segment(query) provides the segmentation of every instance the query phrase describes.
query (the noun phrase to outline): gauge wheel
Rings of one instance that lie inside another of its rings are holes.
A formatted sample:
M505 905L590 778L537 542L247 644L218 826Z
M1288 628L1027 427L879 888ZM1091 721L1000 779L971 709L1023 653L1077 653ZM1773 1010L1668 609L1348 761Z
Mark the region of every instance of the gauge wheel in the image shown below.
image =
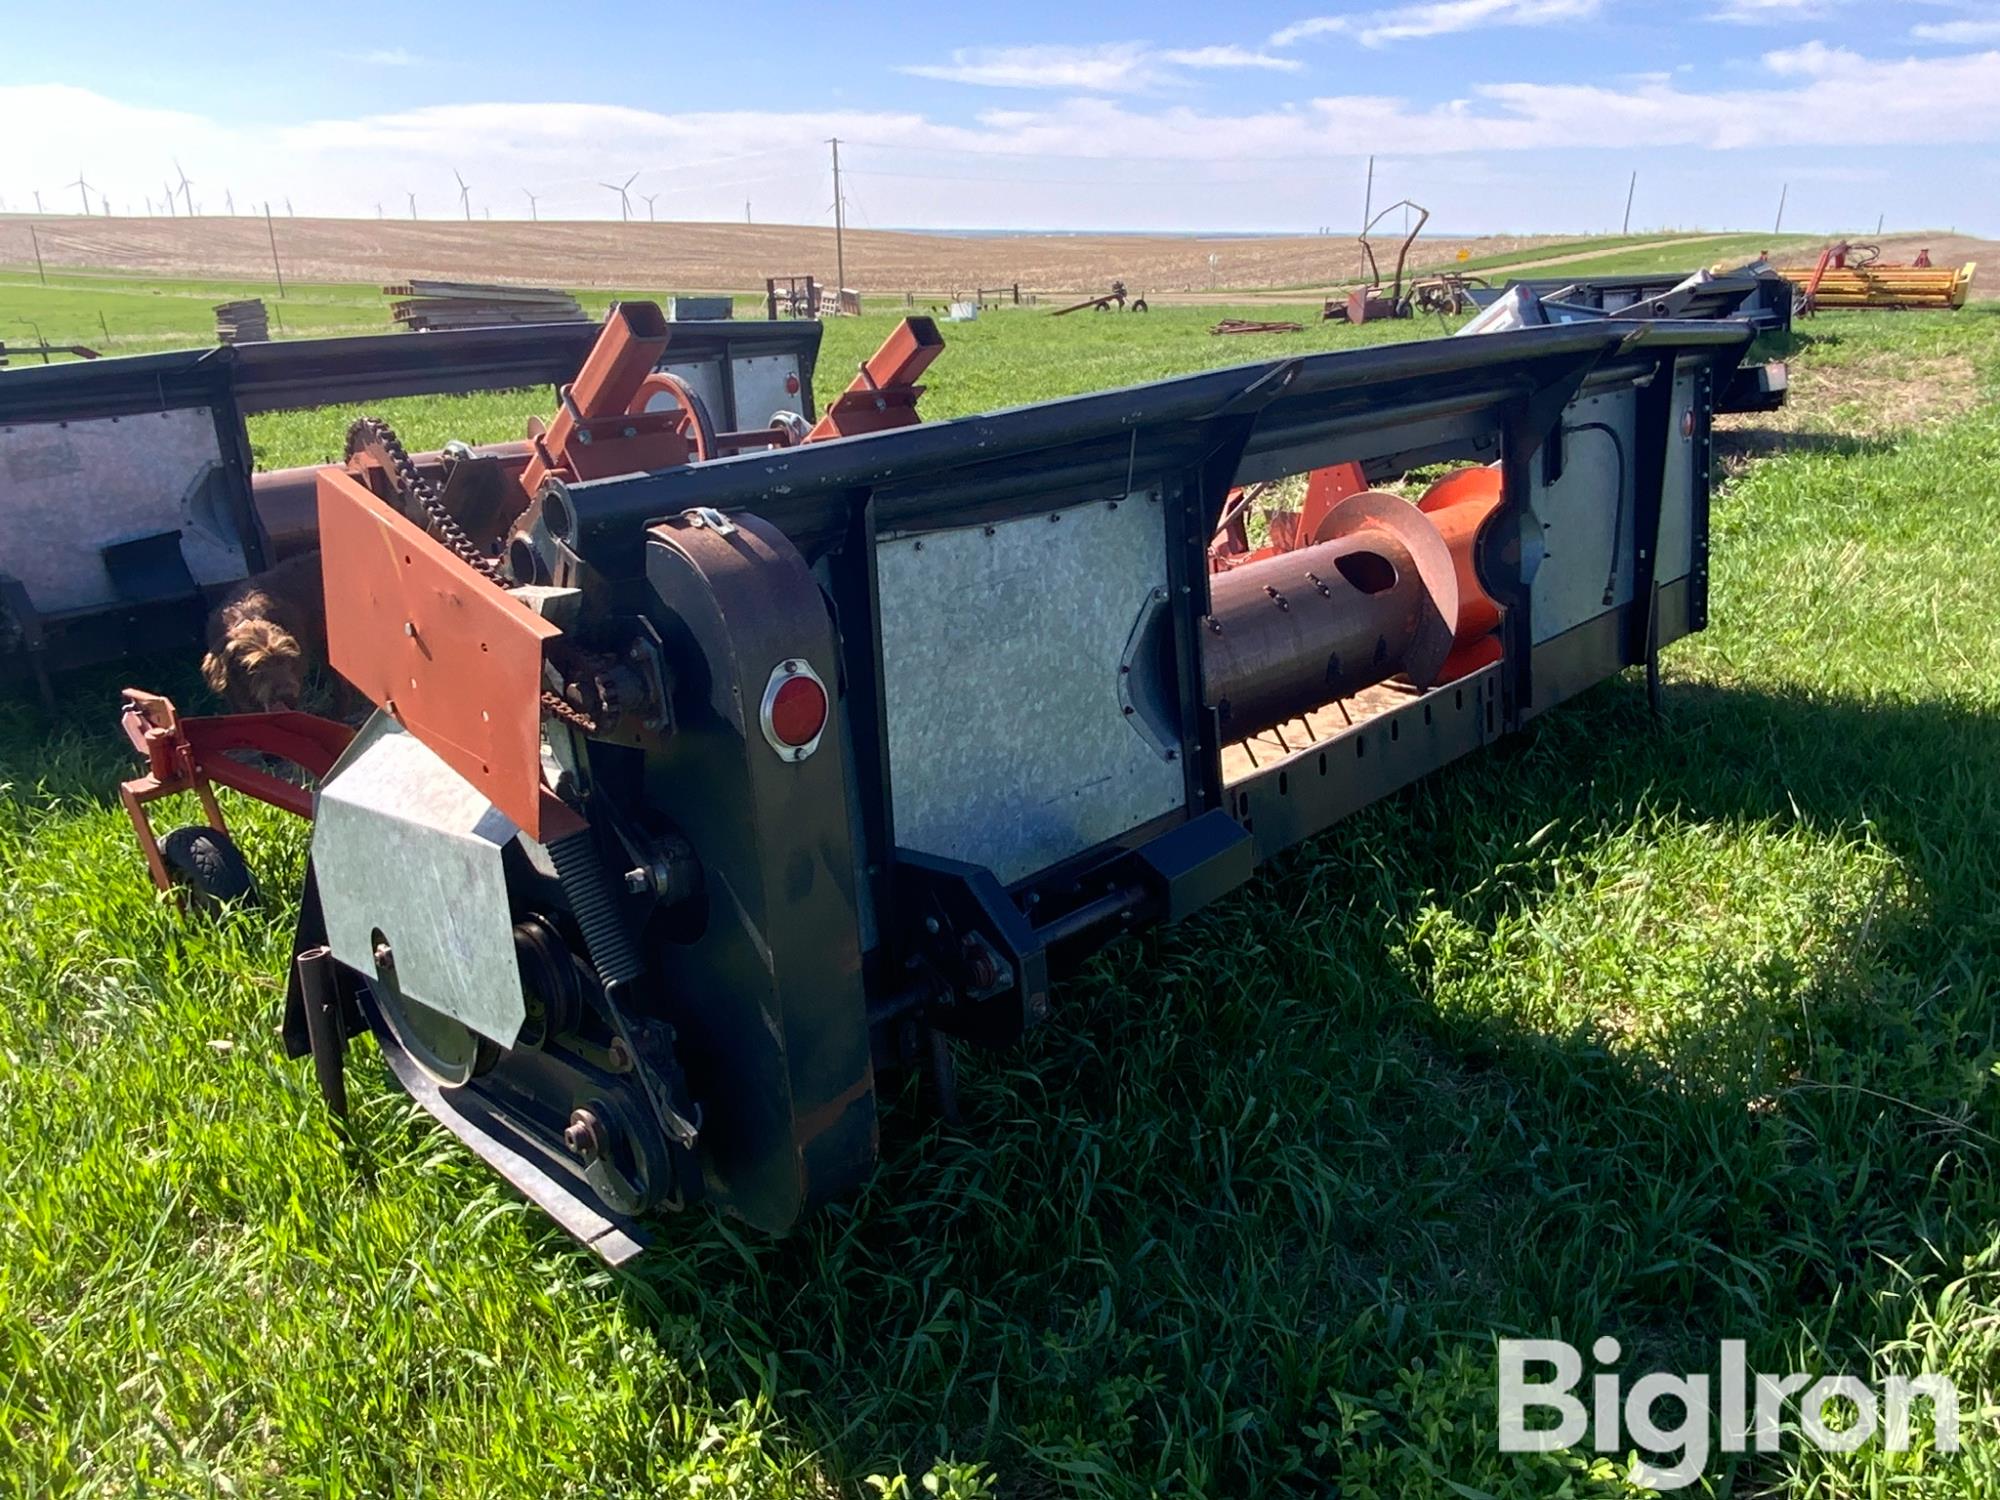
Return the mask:
M174 882L188 887L205 904L256 899L256 883L240 851L224 831L202 825L193 825L172 830L160 842L160 853Z

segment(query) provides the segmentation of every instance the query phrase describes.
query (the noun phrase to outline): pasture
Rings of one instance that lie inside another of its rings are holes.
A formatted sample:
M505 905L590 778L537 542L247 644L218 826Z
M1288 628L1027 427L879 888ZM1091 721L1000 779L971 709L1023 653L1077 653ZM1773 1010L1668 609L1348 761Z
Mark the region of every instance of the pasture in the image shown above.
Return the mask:
M114 723L123 678L201 702L190 659L68 680L52 721L26 696L0 703L0 1488L23 1495L520 1496L908 1493L1609 1497L1630 1493L1623 1452L1504 1456L1495 1447L1495 1339L1617 1336L1621 1372L1713 1370L1718 1339L1743 1338L1753 1370L1948 1373L1964 1393L1963 1452L1812 1452L1715 1456L1711 1494L1987 1496L1998 1486L1992 1386L2000 1368L2000 627L2000 313L1823 315L1794 341L1795 406L1779 418L1734 419L1714 509L1713 626L1665 654L1665 713L1651 717L1641 682L1621 679L1319 837L1188 923L1123 941L1057 990L1054 1020L1014 1051L960 1056L961 1127L929 1117L913 1083L888 1099L881 1169L866 1191L773 1243L702 1211L668 1222L649 1256L614 1274L519 1202L355 1051L353 1143L329 1128L306 1066L282 1060L275 1032L306 830L267 809L231 806L269 902L194 918L154 899L114 793L131 762ZM1148 317L1005 312L951 327L922 409L932 419L1292 351L1436 333L1435 323L1212 339L1205 328L1231 308L1156 308ZM414 447L515 436L546 392L380 404ZM252 439L268 467L334 457L347 410L259 417ZM887 313L828 325L818 384L829 395L893 321Z

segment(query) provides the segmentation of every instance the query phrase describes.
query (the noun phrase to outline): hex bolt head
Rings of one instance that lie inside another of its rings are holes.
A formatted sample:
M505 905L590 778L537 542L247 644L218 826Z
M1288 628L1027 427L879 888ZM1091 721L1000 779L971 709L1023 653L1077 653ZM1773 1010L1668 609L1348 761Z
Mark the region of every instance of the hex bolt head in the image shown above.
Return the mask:
M605 1134L602 1122L590 1109L577 1109L572 1114L563 1135L564 1146L581 1164L590 1165L601 1158L605 1148Z
M636 866L624 873L623 882L627 892L636 895L644 894L652 887L652 879L649 871L643 866Z
M612 1069L622 1072L631 1070L634 1065L634 1059L631 1049L623 1037L613 1037L607 1048L607 1057Z

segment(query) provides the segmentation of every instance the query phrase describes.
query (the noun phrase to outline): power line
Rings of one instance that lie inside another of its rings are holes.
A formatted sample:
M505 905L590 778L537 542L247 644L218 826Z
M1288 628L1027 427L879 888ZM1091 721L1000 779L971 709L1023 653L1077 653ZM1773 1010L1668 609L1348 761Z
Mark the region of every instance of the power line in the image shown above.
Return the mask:
M844 269L844 240L845 212L841 188L841 169L839 155L840 142L838 138L831 138L834 199L837 268L836 279L836 294L844 291L846 284Z

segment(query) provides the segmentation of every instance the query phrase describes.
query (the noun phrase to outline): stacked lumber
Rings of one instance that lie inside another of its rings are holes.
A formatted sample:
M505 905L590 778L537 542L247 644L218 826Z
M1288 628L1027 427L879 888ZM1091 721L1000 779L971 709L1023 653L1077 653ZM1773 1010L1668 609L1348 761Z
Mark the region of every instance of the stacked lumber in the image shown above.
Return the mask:
M218 343L225 344L269 341L268 311L261 299L242 299L214 306Z
M408 282L384 287L384 295L397 299L391 306L392 319L407 329L418 331L545 323L588 321L576 298L558 289L412 279Z

